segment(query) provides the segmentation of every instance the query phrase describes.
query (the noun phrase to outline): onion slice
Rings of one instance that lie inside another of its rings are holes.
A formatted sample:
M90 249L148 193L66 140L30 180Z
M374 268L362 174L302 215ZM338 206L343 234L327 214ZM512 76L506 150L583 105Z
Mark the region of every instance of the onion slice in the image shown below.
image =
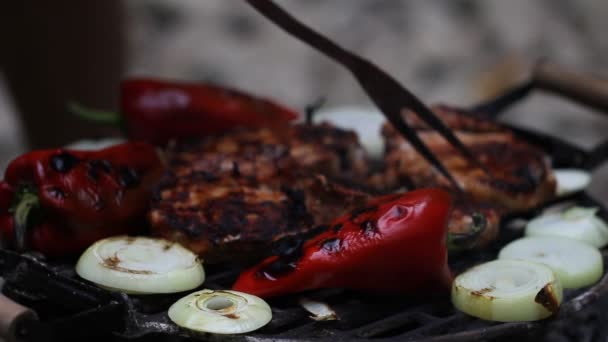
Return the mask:
M328 122L340 128L345 129L352 130L356 132L363 147L370 156L378 159L382 157L384 150L384 141L381 135L381 130L382 126L386 120L383 114L376 109L369 107L346 106L318 110L320 111L314 114L313 121L317 123L320 122Z
M302 307L307 311L312 314L310 318L316 321L322 321L337 320L338 317L335 311L326 303L314 300L307 298L301 298L299 302Z
M554 171L557 184L557 195L562 196L581 191L585 189L589 185L591 181L591 177L590 173L584 170L578 169L558 169Z
M499 253L499 259L516 259L532 261L542 263L550 267L556 274L564 288L578 288L588 286L597 282L603 274L603 260L600 252L594 247L579 241L560 237L526 237L512 242L505 246Z
M98 241L87 249L80 258L76 266L76 272L81 277L107 289L134 294L173 293L194 289L203 283L205 276L204 270L200 261L197 256L177 243L161 239L142 237L117 236Z
M550 316L558 311L563 297L563 291L559 280L550 268L542 264L533 262L516 260L495 260L474 267L456 277L452 286L452 302L456 308L470 315L487 320L506 322L539 320Z
M236 334L250 332L258 329L267 324L272 318L271 309L265 301L255 296L235 291L225 290L212 290L204 289L190 294L180 299L169 308L168 314L170 319L177 325L190 330L219 334Z
M553 213L540 216L528 222L525 232L526 236L559 236L579 240L587 243L598 248L600 248L608 244L608 225L600 218L596 214L598 209L594 208L574 207L560 213Z

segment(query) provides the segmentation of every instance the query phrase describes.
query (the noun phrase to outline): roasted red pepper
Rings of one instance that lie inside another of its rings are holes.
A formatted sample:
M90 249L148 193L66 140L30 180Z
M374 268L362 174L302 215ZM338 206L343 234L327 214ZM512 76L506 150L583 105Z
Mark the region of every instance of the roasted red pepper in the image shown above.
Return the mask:
M77 105L72 105L71 110L87 119L119 124L125 128L129 139L145 141L157 144L165 144L168 140L203 136L210 133L220 133L238 126L251 127L282 127L290 121L298 117L297 113L281 105L231 89L207 84L200 84L151 79L127 79L121 83L121 114L90 110Z
M52 256L64 255L79 252L98 239L112 235L129 233L142 227L138 221L143 219L152 193L152 186L160 177L163 167L154 147L146 143L131 142L96 151L70 151L62 149L34 151L23 155L11 162L6 171L4 180L0 185L0 233L3 240L11 242L18 248L27 247Z
M451 276L447 262L447 250L446 245L448 217L451 209L451 199L449 194L440 189L422 189L399 195L392 195L373 200L364 208L357 210L337 219L323 232L302 244L296 243L281 250L280 255L272 256L242 273L232 289L263 297L270 297L319 288L347 288L380 292L399 293L419 291L448 290L451 282Z

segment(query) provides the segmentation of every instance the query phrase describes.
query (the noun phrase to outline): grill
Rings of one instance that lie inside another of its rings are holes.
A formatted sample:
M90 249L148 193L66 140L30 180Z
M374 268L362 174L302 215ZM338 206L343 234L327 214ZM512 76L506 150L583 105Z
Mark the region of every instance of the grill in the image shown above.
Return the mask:
M510 339L517 335L523 340L538 340L542 336L553 341L593 341L605 338L607 331L601 331L600 327L608 327L601 319L597 311L603 301L608 306L608 275L604 276L599 283L590 288L566 291L564 302L557 317L537 322L497 323L480 320L458 312L451 305L448 296L428 297L385 296L365 294L344 290L324 290L272 299L273 319L268 325L254 333L242 335L218 335L194 333L180 328L169 320L166 309L183 294L136 297L107 292L77 278L73 268L74 260L46 263L35 255L20 255L10 251L0 250L0 273L8 274L3 291L9 297L36 310L41 318L38 322L26 321L19 328L20 335L31 340L107 340L111 338L118 340L158 339L164 341L173 341L182 337L213 341L299 341L316 340L349 341L353 340L470 341ZM608 143L604 143L589 152L553 137L518 128L512 128L532 143L537 144L552 156L554 166L593 169L608 158ZM481 262L494 259L502 245L522 235L524 219L538 214L543 207L506 218L502 224L501 237L492 247L482 252L464 254L451 259L451 268L457 272ZM339 321L314 322L297 302L303 296L328 303L338 313ZM223 267L216 269L208 267L207 272L210 276L204 284L206 288L219 289L229 287L238 275L238 268ZM608 220L608 210L584 192L546 204L573 203L601 208L599 215ZM608 251L603 251L605 263L608 262Z

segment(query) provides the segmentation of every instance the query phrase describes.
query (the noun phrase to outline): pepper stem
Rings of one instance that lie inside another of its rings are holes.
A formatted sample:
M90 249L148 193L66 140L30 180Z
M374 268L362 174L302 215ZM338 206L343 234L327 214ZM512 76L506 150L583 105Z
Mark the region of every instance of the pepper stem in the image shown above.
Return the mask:
M33 193L26 192L21 195L17 203L14 207L13 215L14 219L15 241L17 250L24 250L26 246L26 235L28 227L28 223L30 220L30 214L33 209L38 208L40 204L38 196Z
M447 242L447 247L449 252L460 252L464 250L472 248L478 241L480 236L481 236L487 227L487 220L485 216L478 212L472 213L472 219L473 221L468 232L464 233L448 233Z
M85 119L89 121L99 122L104 123L115 125L120 125L122 122L122 117L119 113L108 111L99 110L86 107L76 102L68 102L68 111L77 116Z

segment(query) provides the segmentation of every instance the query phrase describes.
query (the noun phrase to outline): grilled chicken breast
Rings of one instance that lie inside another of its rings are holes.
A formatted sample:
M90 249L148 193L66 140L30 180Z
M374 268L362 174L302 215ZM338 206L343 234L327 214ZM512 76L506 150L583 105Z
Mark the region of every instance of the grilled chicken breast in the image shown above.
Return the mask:
M175 144L168 149L169 170L158 187L149 217L154 234L183 244L212 263L228 261L248 262L263 257L274 243L288 237L304 238L308 234L316 233L335 218L368 202L370 194L339 183L334 179L349 180L353 183L361 182L368 173L366 158L355 134L324 124L314 126L300 125L278 133L266 129L240 130L195 142ZM477 245L481 246L494 239L498 230L498 216L493 209L465 201L456 201L448 229L451 233L466 234L480 227L474 218L479 213L484 215L484 229L477 238Z
M236 131L222 136L210 137L199 142L172 146L168 153L169 170L160 184L149 217L155 234L179 242L205 257L208 262L220 262L228 260L250 260L264 255L271 243L287 236L311 232L319 226L365 202L369 195L328 181L324 175L335 178L362 177L367 173L365 155L354 133L337 129L327 125L312 126L300 125L278 134L266 129Z
M536 207L554 196L556 187L556 181L542 151L517 138L511 131L495 123L463 114L456 110L445 107L435 107L434 111L455 133L470 150L486 167L493 176L490 176L467 160L436 132L431 130L411 113L405 115L407 122L415 127L421 138L444 164L456 180L475 202L495 205L502 212L520 211ZM398 187L403 184L409 184L417 187L426 186L437 186L449 188L451 184L422 157L418 153L411 144L401 137L388 123L383 129L386 145L384 181L387 187Z

